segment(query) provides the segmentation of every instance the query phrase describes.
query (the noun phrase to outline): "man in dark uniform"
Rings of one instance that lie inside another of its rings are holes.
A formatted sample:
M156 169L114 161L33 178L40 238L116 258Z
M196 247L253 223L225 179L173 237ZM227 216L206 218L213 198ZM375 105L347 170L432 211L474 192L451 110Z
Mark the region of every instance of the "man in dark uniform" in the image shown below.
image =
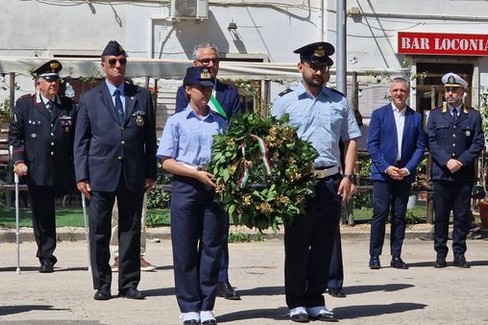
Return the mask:
M140 245L141 217L144 192L154 188L157 168L155 120L151 95L146 89L124 82L127 59L125 50L115 41L109 41L102 54L102 68L106 75L105 82L81 95L75 138L75 166L77 187L88 200L88 208L90 235L90 249L93 283L96 290L94 300L107 300L111 298L110 290L112 277L110 261L111 214L115 198L117 197L119 216L119 277L118 288L120 296L132 299L142 299L146 297L137 289L140 279Z
M14 165L14 171L17 175L26 177L32 204L32 217L34 234L38 248L36 256L40 259L40 273L51 273L57 260L53 253L56 247L55 198L74 188L73 146L76 105L70 98L59 95L59 71L63 68L58 60L51 60L33 71L36 82L37 93L25 95L18 99L9 131L9 143L13 148L12 158Z
M479 111L467 107L461 102L468 83L459 76L453 73L448 73L441 78L444 84L446 104L431 111L429 116L427 130L429 150L432 156L432 176L434 192L434 201L435 221L434 248L437 253L436 261L433 267L440 268L446 267L446 258L448 251L447 245L450 214L453 210L454 221L452 238L453 242L452 247L454 256L453 265L462 268L470 267L465 258L467 236L471 223L470 200L475 177L475 164L478 156L484 147L484 136L481 126L481 117Z
M215 81L215 85L212 92L211 100L208 104L211 109L230 121L231 117L241 113L242 108L237 89L234 87L218 80L217 77L219 66L218 50L217 46L209 42L204 42L194 47L193 56L193 65L207 67L212 77ZM228 235L229 223L227 217L226 222L226 231L223 240L223 252L221 260L217 290L217 295L226 299L233 300L240 300L240 296L230 283L228 274L229 262ZM180 112L186 108L189 102L184 86L180 86L177 91L176 104L175 112Z
M340 93L323 85L324 81L328 76L330 57L335 51L334 47L326 42L316 42L297 49L294 53L300 54L300 61L297 66L303 81L296 86L283 92L275 99L272 109L272 115L278 117L288 114L292 126L297 128L297 135L302 139L310 142L319 154L314 163L314 173L319 180L315 188L315 196L307 198L307 204L305 213L294 217L293 221L285 227L285 295L291 321L299 322L309 322L309 320L338 321L333 312L326 308L323 294L327 288L328 276L333 248L342 205L350 199L352 184L355 180L354 170L357 154L357 140L361 135L352 110L346 98ZM344 141L344 169L342 174L339 142Z

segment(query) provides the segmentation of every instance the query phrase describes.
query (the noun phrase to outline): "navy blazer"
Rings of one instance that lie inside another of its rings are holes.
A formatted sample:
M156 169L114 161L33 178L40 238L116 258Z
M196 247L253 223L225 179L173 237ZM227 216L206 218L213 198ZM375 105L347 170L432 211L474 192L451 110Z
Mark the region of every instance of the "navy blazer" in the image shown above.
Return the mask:
M390 166L395 166L397 162L398 143L396 125L393 111L391 103L373 111L370 122L368 132L367 148L372 160L371 173L371 180L392 180L388 175L383 172ZM404 167L408 169L410 173L407 179L411 182L414 180L417 167L424 157L425 143L425 134L423 128L423 118L421 114L407 106L405 113L405 122L402 140L402 149L399 167Z
M236 88L232 86L222 82L217 79L215 88L216 92L216 98L220 104L227 115L227 119L229 119L237 114L241 113L242 107L239 97L238 92ZM189 101L184 89L184 86L180 86L177 91L176 98L176 103L175 112L183 111L188 105Z
M481 117L480 112L471 108L466 108L464 105L455 123L449 109L439 108L434 109L430 112L427 126L428 144L429 150L432 156L432 167L431 171L433 180L443 180L465 182L474 182L475 174L475 163L478 156L484 147L484 134L481 128ZM460 170L453 174L448 170L446 164L452 158L459 160L463 165Z
M146 178L156 180L157 167L155 117L152 98L148 90L131 84L125 84L125 122L123 127L119 126L113 102L106 83L102 81L100 85L82 94L80 100L78 117L76 126L74 150L76 181L87 180L94 191L104 191L111 192L116 190L122 172L129 190L137 192L144 190Z
M23 162L28 166L28 184L39 186L54 186L61 190L69 190L74 188L75 182L73 160L73 145L76 116L76 104L70 98L62 96L56 96L57 103L51 115L38 95L33 94L23 96L17 100L12 121L9 130L9 143L13 148L12 160L14 163Z

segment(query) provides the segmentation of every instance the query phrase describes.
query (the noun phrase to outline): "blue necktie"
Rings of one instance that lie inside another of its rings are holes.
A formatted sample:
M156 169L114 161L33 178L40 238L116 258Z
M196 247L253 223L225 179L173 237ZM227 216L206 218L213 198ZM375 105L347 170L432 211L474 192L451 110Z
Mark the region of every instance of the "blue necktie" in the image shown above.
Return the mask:
M124 125L125 119L124 111L122 103L120 96L120 92L117 88L114 93L115 95L115 106L117 117L118 117L119 125L122 126Z
M453 121L456 122L457 122L458 115L457 114L457 110L455 107L452 111L453 117Z

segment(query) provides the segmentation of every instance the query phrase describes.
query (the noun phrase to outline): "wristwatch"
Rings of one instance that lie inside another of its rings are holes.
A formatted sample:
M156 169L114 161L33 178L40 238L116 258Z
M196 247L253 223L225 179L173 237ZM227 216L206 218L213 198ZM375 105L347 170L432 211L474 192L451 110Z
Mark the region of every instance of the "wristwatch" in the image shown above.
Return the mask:
M357 183L357 178L355 174L344 174L343 176L344 178L348 178L351 182L352 184L356 185Z

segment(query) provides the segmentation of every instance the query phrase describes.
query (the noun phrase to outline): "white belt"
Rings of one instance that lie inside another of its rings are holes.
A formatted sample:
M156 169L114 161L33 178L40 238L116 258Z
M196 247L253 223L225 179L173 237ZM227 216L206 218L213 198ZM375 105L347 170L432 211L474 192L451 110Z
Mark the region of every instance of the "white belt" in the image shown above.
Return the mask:
M189 164L183 163L182 166L183 166L190 169L199 171L204 170L205 170L205 168L200 166L191 165Z
M320 179L335 175L335 174L339 173L340 169L339 166L334 166L329 168L320 170L318 169L314 169L313 172L314 177Z

